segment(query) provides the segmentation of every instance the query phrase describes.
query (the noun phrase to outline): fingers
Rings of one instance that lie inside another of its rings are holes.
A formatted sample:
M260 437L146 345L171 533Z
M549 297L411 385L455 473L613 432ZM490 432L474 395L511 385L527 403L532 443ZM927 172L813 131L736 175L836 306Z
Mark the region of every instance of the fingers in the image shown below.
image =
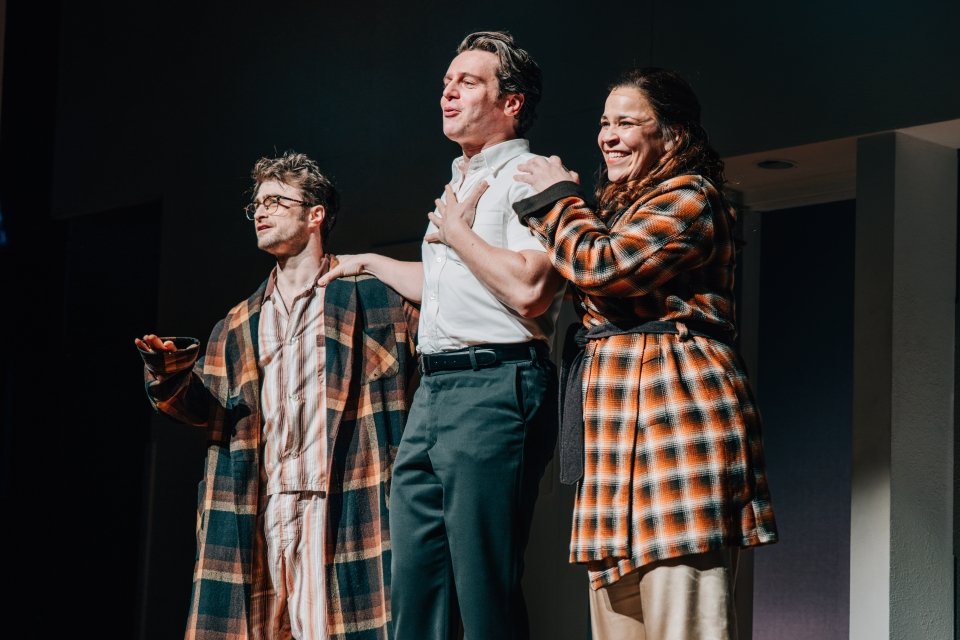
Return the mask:
M148 352L163 351L175 351L176 347L172 340L163 340L154 334L145 334L142 339L135 339L135 343L137 347Z
M427 235L424 240L429 243L441 243L448 244L452 239L451 234L457 234L465 222L466 228L472 228L476 215L476 211L479 201L490 185L488 181L484 180L474 186L465 200L459 201L450 184L444 185L444 196L434 200L436 210L427 213L428 220L438 228L439 233Z
M476 208L479 201L483 194L489 187L489 184L485 179L477 185L473 189L465 202L467 203L470 208Z
M559 157L554 155L548 158L548 163L560 169L564 172L570 175L574 182L577 182L579 185L580 179L578 173L569 169L564 165Z
M483 180L474 187L464 202L478 201L482 195L490 186L488 180ZM443 206L450 206L460 203L450 184L446 184L444 188L446 198L445 202L439 199L435 200L435 203L443 204Z
M323 275L319 278L318 282L319 286L326 286L332 281L344 275L344 270L342 264L338 264L338 265L330 269Z
M538 168L538 166L545 163L544 157L536 156L522 163L517 166L518 171L526 173L531 173Z
M344 254L337 257L337 264L333 266L323 275L318 280L318 286L326 286L332 281L342 277L360 275L366 272L368 266L369 254Z
M474 187L464 201L459 201L451 186L448 184L444 186L445 196L445 200L439 198L434 200L437 214L441 217L446 216L447 210L462 205L464 206L454 210L461 211L461 217L463 211L476 208L481 197L490 186L488 181L483 180Z
M441 243L441 241L439 233L431 233L424 236L424 241L431 244Z
M572 175L576 174L566 168L559 157L554 155L547 158L541 157L534 157L517 166L518 173L514 175L514 180L526 183L536 187L541 178L548 176L557 176L556 169Z
M450 203L455 204L459 202L450 184L449 183L445 185L444 190L447 198L446 202Z

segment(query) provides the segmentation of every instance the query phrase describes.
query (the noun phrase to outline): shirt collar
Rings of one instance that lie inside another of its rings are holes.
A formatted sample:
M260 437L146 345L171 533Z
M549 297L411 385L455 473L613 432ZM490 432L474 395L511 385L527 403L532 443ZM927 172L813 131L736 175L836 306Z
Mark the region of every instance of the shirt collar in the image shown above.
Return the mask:
M474 173L478 171L495 171L519 155L529 152L529 140L522 138L516 138L496 144L481 151L468 160L462 155L452 161L452 179L455 183L462 177L461 166L463 166L466 174Z
M320 278L331 268L337 265L339 261L336 256L329 254L325 254L321 260L319 269L313 280L313 284L307 286L294 297L298 298L311 289L316 287ZM274 266L269 275L266 288L264 292L264 300L271 298L276 289L276 279L278 271L278 267Z

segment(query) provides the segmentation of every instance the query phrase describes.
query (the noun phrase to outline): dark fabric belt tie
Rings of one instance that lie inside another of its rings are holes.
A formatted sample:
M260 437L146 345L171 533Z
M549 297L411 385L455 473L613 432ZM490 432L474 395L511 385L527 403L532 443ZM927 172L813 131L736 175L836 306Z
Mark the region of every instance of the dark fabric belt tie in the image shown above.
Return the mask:
M423 375L444 371L462 370L488 368L502 363L513 362L533 361L549 357L549 350L545 342L538 340L534 340L525 343L507 344L485 344L473 346L460 350L430 354L422 354L419 361L420 371Z
M564 342L560 374L559 404L560 418L559 449L560 481L571 486L582 478L584 467L584 427L582 397L582 386L585 348L589 341L612 336L639 333L680 335L682 340L692 336L708 337L732 345L733 337L732 332L711 326L698 326L694 328L685 323L669 321L646 321L635 326L624 328L609 324L592 327L588 330L579 323L571 324L568 328Z

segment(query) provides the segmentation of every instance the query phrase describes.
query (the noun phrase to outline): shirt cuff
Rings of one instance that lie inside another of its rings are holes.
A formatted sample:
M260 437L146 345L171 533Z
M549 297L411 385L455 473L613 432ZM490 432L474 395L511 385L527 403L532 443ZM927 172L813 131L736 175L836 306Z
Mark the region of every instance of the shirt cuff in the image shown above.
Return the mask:
M527 218L532 217L542 217L552 208L557 201L569 196L583 197L580 185L572 181L563 181L554 184L542 192L514 203L513 207L521 224L528 227Z
M196 338L184 337L162 337L161 340L172 340L176 349L175 351L154 351L150 352L138 349L143 359L146 369L155 375L168 375L192 367L198 358L200 341Z

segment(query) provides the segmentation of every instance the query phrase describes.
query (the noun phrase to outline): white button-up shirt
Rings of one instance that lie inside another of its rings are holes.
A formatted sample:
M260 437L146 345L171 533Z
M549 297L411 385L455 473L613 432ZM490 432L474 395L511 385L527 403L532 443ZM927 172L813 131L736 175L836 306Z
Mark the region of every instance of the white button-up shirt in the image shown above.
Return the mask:
M537 318L525 319L501 302L476 278L454 250L441 243L422 243L424 285L420 316L418 352L428 354L488 343L518 343L540 338L551 344L563 291L561 286L547 312ZM530 185L514 180L518 165L534 157L526 139L513 139L485 149L468 160L461 157L453 160L451 187L460 202L465 199L476 185L485 179L490 185L479 201L473 230L490 245L515 251L530 250L545 252L543 247L519 221L512 204L536 193ZM437 231L436 225L429 223L427 234Z

